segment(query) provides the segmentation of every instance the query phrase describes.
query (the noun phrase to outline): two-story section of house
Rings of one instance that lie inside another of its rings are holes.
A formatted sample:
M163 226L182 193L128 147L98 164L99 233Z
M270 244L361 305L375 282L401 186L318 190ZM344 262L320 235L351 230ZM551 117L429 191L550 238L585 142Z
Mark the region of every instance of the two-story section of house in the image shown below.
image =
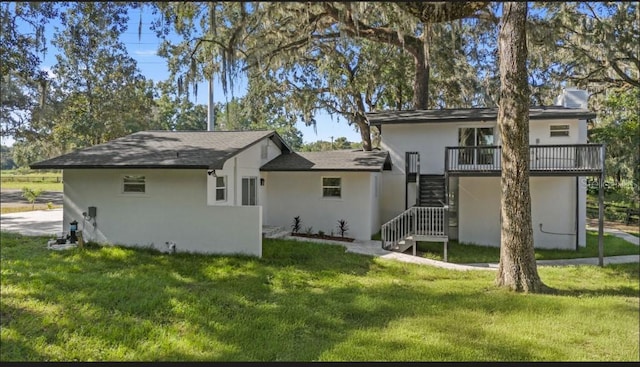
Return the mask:
M390 111L368 114L370 125L379 127L381 134L381 148L389 151L393 169L382 176L384 190L380 204L382 222L398 222L389 228L383 227L383 239L393 242L402 239L416 224L411 223L418 214L413 208L443 208L446 215L423 214L427 227L437 225L439 220L448 222L437 233L464 243L491 246L500 246L500 205L501 143L497 123L497 108L475 108L471 109L441 110ZM583 91L570 91L563 94L564 106L531 107L529 119L530 167L530 185L535 248L575 249L586 244L586 177L600 175L603 169L604 151L601 145L587 143L587 120L594 118L595 114L586 109L586 99L578 100ZM568 102L579 102L567 108Z

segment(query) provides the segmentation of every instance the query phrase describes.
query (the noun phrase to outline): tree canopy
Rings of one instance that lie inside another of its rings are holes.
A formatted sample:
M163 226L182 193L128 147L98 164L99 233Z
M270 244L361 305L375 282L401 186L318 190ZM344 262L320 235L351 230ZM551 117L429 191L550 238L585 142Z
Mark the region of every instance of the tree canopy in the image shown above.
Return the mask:
M249 128L275 128L296 142L295 123L315 124L315 114L325 112L359 130L364 150L373 148L366 112L393 109L495 107L500 100L497 38L503 3L471 1L467 2L273 2L38 3L34 2L1 3L3 37L0 41L2 76L1 134L35 146L35 140L47 140L45 155L97 143L143 128L194 129L203 127L204 109L186 96L197 92L197 82L217 77L232 101L237 87L247 85L241 96L244 111L233 118L251 114ZM527 20L527 68L531 104L550 105L564 86L577 86L591 91L590 105L596 110L605 104L606 91L614 88L622 93L638 88L638 8L635 2L606 3L596 2L579 3L533 2ZM158 52L167 59L171 76L167 81L146 81L119 39L132 10L150 10L155 14L152 29L163 42ZM51 74L41 68L40 59L46 51L45 28L53 19L60 19L61 26L51 41L61 50Z

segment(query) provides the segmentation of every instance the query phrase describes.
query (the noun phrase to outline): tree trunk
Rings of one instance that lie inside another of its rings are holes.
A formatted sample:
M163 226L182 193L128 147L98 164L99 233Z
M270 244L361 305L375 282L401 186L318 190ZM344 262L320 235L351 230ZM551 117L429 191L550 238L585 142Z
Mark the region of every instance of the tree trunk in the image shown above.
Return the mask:
M526 30L527 2L508 2L503 5L502 22L498 37L499 47L501 88L498 115L498 128L502 142L501 175L501 241L500 262L496 279L496 285L520 292L541 292L545 287L538 275L533 245L531 210L531 198L529 188L529 91L526 67L527 50L526 45Z
M356 123L359 129L361 135L362 145L362 149L365 151L371 151L372 149L371 136L370 127L365 117L361 116L356 116Z
M414 96L413 101L414 109L419 110L428 109L429 87L429 78L430 74L429 61L423 46L420 50L413 54L414 58L415 72L415 77L413 87Z

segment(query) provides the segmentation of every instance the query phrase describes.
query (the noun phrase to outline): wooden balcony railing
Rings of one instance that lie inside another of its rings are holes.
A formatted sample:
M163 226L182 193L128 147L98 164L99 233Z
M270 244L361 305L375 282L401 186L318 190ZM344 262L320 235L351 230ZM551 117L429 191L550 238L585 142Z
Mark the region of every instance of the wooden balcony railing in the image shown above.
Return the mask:
M604 161L604 146L600 144L575 144L571 145L540 145L530 146L530 173L535 174L596 174L602 172ZM467 147L447 147L445 155L445 170L450 174L495 174L501 171L501 146L469 146Z

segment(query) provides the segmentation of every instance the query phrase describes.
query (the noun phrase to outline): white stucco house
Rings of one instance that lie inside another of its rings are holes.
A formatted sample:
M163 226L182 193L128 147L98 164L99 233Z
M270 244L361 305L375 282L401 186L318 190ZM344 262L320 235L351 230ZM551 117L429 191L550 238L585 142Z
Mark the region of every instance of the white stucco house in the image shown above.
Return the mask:
M307 226L330 233L339 219L347 220L351 229L348 235L358 238L368 238L380 228L378 199L380 175L383 169L390 169L389 154L385 152L339 151L321 153L294 153L274 131L199 131L193 132L144 131L30 165L35 169L63 169L64 194L63 215L63 228L67 229L76 220L85 240L162 249L168 243L175 243L177 251L213 253L238 253L261 256L263 224L289 228L294 216L300 215Z
M314 232L337 233L336 222L342 218L349 223L348 237L364 240L381 231L383 248L403 250L420 240L446 241L450 239L488 246L500 246L500 143L496 125L497 109L478 109L391 111L367 114L371 124L381 131L381 147L370 152L344 150L324 152L293 152L276 132L270 131L196 131L186 132L152 131L139 132L99 145L80 150L30 165L35 169L63 169L64 193L64 229L75 219L85 239L106 243L160 247L169 242L176 244L176 250L211 253L239 253L262 256L262 226L274 226L289 230L295 216L300 216L304 227L312 227ZM603 174L604 147L587 143L587 120L596 117L584 105L570 106L532 107L530 113L531 194L535 247L573 249L585 245L586 177Z

